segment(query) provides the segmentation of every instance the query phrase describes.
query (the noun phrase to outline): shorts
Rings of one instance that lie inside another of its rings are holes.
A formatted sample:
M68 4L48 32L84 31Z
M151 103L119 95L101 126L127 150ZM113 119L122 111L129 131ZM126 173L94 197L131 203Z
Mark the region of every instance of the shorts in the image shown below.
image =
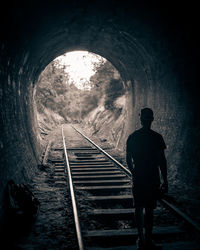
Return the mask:
M160 190L156 187L150 188L146 188L143 186L135 187L134 185L132 192L133 190L133 202L134 207L147 207L155 209L157 205L158 195L158 190Z

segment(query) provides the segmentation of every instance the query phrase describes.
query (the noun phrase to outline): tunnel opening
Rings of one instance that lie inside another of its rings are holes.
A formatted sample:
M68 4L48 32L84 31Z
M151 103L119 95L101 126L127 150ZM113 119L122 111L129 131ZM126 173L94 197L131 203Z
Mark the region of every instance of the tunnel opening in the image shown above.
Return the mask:
M43 141L50 136L51 132L55 129L61 128L61 124L67 123L79 125L85 131L92 135L101 137L101 140L109 141L112 146L123 150L124 146L120 141L124 133L125 123L127 119L127 102L128 90L127 83L123 81L119 72L108 60L96 54L86 51L75 51L68 52L56 58L50 63L45 68L41 73L36 84L35 84L33 97L36 108L34 108L35 114L37 118L39 132L38 133Z

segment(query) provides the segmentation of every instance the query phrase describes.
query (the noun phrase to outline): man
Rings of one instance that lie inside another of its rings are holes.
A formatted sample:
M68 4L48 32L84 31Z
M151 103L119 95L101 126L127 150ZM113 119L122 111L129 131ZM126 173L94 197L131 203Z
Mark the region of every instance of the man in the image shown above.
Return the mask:
M128 137L127 144L127 151L126 149L127 156L126 160L129 168L132 174L133 182L133 192L135 211L135 216L136 224L138 231L138 238L137 243L138 249L158 249L158 247L152 240L153 218L153 211L156 207L156 203L161 189L166 193L168 192L167 169L167 165L164 151L166 148L166 146L162 136L158 133L152 130L151 129L151 125L154 119L153 115L153 111L149 108L145 108L141 110L140 117L142 128L134 132ZM143 216L145 220L145 237L143 231ZM163 181L161 186L159 168L161 173ZM145 209L145 218L143 213L143 209Z

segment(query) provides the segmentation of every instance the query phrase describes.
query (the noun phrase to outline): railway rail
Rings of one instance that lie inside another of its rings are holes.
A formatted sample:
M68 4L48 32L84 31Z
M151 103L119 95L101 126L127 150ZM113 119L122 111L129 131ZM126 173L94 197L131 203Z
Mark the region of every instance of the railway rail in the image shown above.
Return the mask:
M82 138L81 143L72 136L75 141L75 146L71 147L69 142L66 142L66 138L63 125L62 127L62 135L64 154L64 162L60 161L55 162L55 172L59 178L64 170L68 179L68 183L70 190L78 246L80 250L87 249L93 249L90 247L100 247L113 247L119 245L133 245L137 237L137 232L134 223L134 209L132 204L131 183L131 174L129 170L76 128L72 127L74 132ZM172 214L171 224L167 225L155 225L153 233L154 237L162 241L170 239L183 239L188 233L188 228L192 232L200 233L200 228L198 224L177 208L168 201L164 199L159 202L161 203L156 214L162 214L162 209L168 209L178 216L180 221L176 223L176 219ZM58 178L57 185L67 180Z

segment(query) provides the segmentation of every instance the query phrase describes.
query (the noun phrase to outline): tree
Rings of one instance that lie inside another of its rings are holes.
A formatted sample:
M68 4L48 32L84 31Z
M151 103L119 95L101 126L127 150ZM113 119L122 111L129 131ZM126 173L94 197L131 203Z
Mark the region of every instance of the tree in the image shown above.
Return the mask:
M93 64L96 72L90 79L91 90L86 89L78 89L76 85L68 80L70 79L68 74L66 71L64 66L60 66L57 61L52 61L45 69L41 74L38 81L36 90L35 99L37 105L37 109L40 114L57 114L63 118L67 122L80 122L94 109L98 107L100 101L104 100L104 104L107 109L114 111L113 104L116 98L123 94L124 92L121 78L117 71L112 65L112 64L104 59L99 63ZM48 112L44 111L48 108ZM87 81L86 86L89 85Z

